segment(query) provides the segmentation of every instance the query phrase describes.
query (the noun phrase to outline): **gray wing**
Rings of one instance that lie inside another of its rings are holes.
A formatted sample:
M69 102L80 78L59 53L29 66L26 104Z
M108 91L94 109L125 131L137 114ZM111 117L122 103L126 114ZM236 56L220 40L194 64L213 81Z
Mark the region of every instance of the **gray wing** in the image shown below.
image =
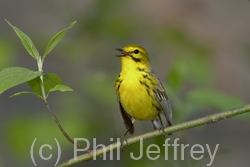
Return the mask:
M132 118L131 116L127 114L122 105L120 102L119 98L117 95L120 110L120 114L124 123L126 127L128 132L131 134L135 133L134 132L134 126L132 122Z
M154 90L156 99L160 105L162 111L158 116L158 118L157 118L152 121L155 129L161 129L172 125L172 111L171 107L170 102L166 93L163 86L162 85L159 80L159 84L156 90Z

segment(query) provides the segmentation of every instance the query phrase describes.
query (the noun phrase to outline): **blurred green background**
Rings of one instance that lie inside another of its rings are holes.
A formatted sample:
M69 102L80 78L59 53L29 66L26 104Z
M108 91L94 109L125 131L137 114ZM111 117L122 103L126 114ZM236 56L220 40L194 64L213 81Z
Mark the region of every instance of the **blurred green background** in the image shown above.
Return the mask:
M250 102L250 74L250 2L233 0L216 2L207 0L201 1L195 0L149 1L135 0L114 1L108 0L82 0L67 1L63 0L43 1L22 0L24 1L2 0L0 4L0 69L11 66L20 66L37 70L36 62L27 53L13 30L3 19L6 19L28 35L33 41L40 53L43 53L48 42L54 35L75 20L77 24L69 30L57 47L47 56L44 65L45 73L56 73L63 79L63 83L71 87L75 91L64 93L52 93L48 100L52 109L56 114L62 125L72 138L86 138L92 142L95 137L98 144L106 144L114 143L109 139L122 137L126 129L120 117L113 84L120 71L120 60L114 56L118 53L114 49L133 43L141 44L148 51L155 74L162 80L172 104L174 124L230 109L242 106ZM9 99L8 97L17 92L30 89L27 84L22 84L3 93L0 98L0 166L8 167L17 166L34 166L30 157L30 148L33 141L37 138L34 150L34 157L38 166L51 166L55 164L57 151L54 137L59 141L62 152L60 163L74 156L73 145L68 142L57 127L42 101L31 95L22 96ZM179 144L208 144L212 150L219 144L218 151L211 167L236 166L248 166L250 162L249 156L250 152L250 113L215 123L173 134L170 139L180 138ZM139 154L139 143L128 147L121 154L120 160L103 160L99 158L76 166L90 165L95 166L145 166L200 167L205 166L211 161L207 155L203 159L198 161L192 160L189 154L190 147L185 154L185 160L180 160L180 151L178 155L178 160L173 160L173 150L169 149L169 161L164 160L164 150L158 160L152 161L145 157L138 161L130 159L130 151ZM153 130L151 122L136 121L135 126L136 135ZM52 159L45 161L39 157L39 147L43 144L49 144L53 146L53 150L44 147L44 158L53 153ZM159 145L163 144L162 137L144 142L145 150L148 145L155 143Z

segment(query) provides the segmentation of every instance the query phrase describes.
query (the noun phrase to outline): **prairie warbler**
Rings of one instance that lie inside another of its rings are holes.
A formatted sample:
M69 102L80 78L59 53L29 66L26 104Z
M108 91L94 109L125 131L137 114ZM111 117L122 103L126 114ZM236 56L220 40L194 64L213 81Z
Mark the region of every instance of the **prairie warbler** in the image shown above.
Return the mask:
M151 120L153 124L154 129L162 130L166 127L172 125L172 112L169 100L163 86L158 78L156 77L151 68L149 59L148 54L144 48L135 44L131 44L133 45L128 45L121 49L115 49L121 52L121 54L116 56L121 57L121 71L118 77L115 82L115 88L118 99L119 106L122 119L127 129L127 131L124 136L125 137L127 133L134 134L134 126L133 124L135 120Z

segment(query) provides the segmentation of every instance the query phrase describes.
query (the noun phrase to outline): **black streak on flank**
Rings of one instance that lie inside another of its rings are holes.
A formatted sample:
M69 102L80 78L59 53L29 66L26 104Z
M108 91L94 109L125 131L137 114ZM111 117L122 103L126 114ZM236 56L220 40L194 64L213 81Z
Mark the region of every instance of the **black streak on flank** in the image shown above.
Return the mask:
M117 88L118 92L120 88L120 83L119 83Z
M119 83L117 88L119 91L120 87L120 86L123 80L118 81Z
M150 96L149 86L146 84L147 83L140 80L140 82L139 80L140 84L146 86L146 90L149 96Z
M141 72L145 71L145 69L143 68L138 67L137 70Z
M147 83L140 80L140 84L144 85L145 86L149 89L149 86L146 84Z
M136 58L131 55L129 56L136 62L141 62L141 59L140 58Z
M148 79L146 80L152 81L152 79L146 74L144 74L142 75L144 79Z
M153 103L152 102L152 106L158 110L156 111L161 111L161 108L160 108Z
M150 96L150 93L148 88L146 89L149 96Z

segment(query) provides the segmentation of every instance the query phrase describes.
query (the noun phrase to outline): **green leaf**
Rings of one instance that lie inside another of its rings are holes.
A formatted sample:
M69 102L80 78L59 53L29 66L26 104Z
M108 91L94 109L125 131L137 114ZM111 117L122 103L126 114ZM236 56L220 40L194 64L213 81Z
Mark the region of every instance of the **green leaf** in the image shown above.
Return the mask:
M32 94L39 98L42 97L40 95L34 92L30 92L24 91L16 93L9 97L11 98L17 96L28 94Z
M55 91L59 91L63 92L68 91L74 91L69 87L67 86L62 84L62 80L61 79L57 74L50 73L48 74L44 74L43 77L43 81L45 92L47 95L48 97L48 93ZM40 77L38 77L34 79L29 81L28 83L31 88L34 92L36 94L40 96L42 96L41 84L41 80Z
M16 33L20 39L23 45L30 55L36 60L40 59L39 58L39 54L38 51L30 38L24 33L16 27L11 24L11 23L6 20L5 20L13 29Z
M59 84L57 85L53 88L50 89L49 92L58 91L64 92L67 91L73 91L70 87L62 84Z
M42 96L41 85L41 81L40 77L37 77L27 82L30 87L34 92L36 94L40 96Z
M215 108L221 110L226 110L238 107L243 105L245 103L239 98L234 96L228 95L224 93L211 89L197 89L195 90L190 92L187 96L187 103L192 104L193 104L193 107L190 105L189 104L189 108L197 107L210 107Z
M47 93L48 93L51 91L49 90L55 87L59 84L62 84L62 80L61 79L58 75L51 73L47 74L46 73L43 77L44 85L46 94Z
M0 73L0 94L9 89L20 84L31 80L41 75L42 73L43 72L33 71L26 68L20 67L10 67L3 69Z
M62 83L62 82L61 78L58 75L51 73L47 74L44 74L43 77L43 82L46 95L48 92L49 94L50 89L55 87L57 85ZM41 97L42 95L41 85L41 81L40 77L38 77L34 79L29 81L28 83L31 88L35 93L40 95Z
M75 21L71 23L68 28L66 28L62 30L53 37L49 42L44 53L42 57L42 61L44 60L47 55L48 54L49 54L52 49L58 44L63 37L67 31L69 29L73 27L76 22L77 21Z

